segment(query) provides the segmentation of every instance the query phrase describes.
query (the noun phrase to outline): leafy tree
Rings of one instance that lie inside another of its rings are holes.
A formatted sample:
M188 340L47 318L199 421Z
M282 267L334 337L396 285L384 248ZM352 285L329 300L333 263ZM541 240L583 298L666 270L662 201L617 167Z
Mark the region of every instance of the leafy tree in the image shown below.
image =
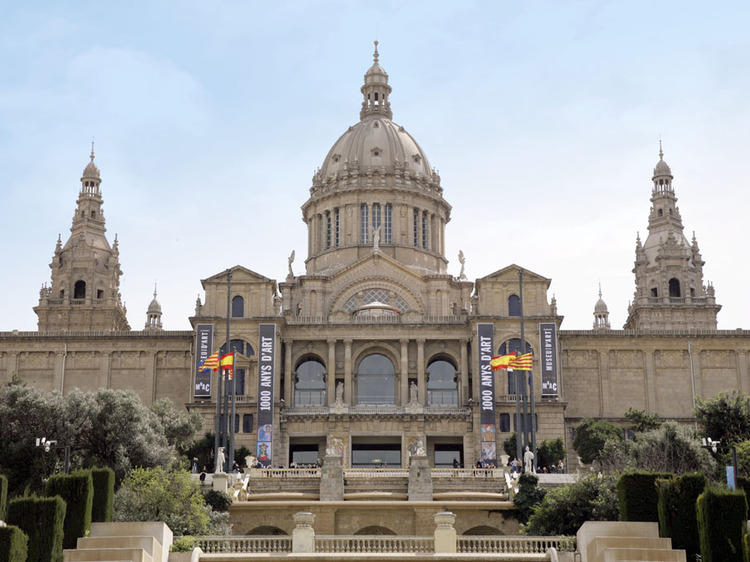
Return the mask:
M184 410L176 408L173 402L169 398L164 398L153 402L151 409L159 420L164 430L165 436L169 445L174 447L180 454L184 454L189 447L193 444L195 435L202 428L202 419L200 415L196 413L189 413Z
M555 465L566 456L566 450L562 438L558 438L553 440L545 440L537 447L537 465L538 467Z
M663 420L656 414L652 413L648 413L643 410L636 410L631 407L625 414L625 417L630 424L629 429L634 432L641 433L657 429L662 424Z
M220 514L216 513L206 504L197 481L192 478L189 472L181 469L165 470L159 466L155 468L135 468L129 473L115 496L114 521L164 521L176 535L197 535L228 534L228 513Z
M538 487L538 477L530 472L521 474L519 478L519 487L518 492L513 496L513 501L518 509L518 518L521 523L527 522L532 513L532 508L539 504L546 494L546 489Z
M514 432L509 438L504 440L503 445L504 452L508 455L511 459L516 457L517 453L516 449L517 443L517 434Z
M715 440L721 440L724 451L732 444L750 440L750 397L736 392L729 394L720 394L713 398L705 400L697 399L695 413L698 422L701 426L705 435Z
M607 440L622 441L622 433L619 428L607 422L595 420L591 418L584 418L577 427L573 444L574 447L583 462L588 464L598 459L603 448Z
M523 532L528 535L575 535L580 526L586 521L614 521L618 519L618 510L615 489L615 479L607 474L601 478L594 475L588 475L579 479L576 483L551 490L547 493L541 503L532 508L532 514L527 523L523 528Z

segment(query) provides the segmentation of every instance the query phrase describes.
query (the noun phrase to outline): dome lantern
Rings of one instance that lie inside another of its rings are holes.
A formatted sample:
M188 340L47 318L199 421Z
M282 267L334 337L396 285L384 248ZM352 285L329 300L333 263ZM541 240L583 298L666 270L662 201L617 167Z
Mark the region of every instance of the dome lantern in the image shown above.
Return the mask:
M364 78L364 83L361 89L364 98L360 115L361 120L370 115L381 115L389 119L393 118L388 97L392 90L388 83L388 75L379 64L378 42L377 39L374 43L375 48L373 56L373 64L366 72Z

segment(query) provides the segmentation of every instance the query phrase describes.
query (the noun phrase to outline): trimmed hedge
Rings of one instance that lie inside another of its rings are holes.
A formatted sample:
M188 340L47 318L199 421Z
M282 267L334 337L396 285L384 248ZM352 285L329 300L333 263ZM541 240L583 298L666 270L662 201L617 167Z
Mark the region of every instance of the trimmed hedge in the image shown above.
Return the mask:
M4 521L7 511L8 487L8 480L6 476L0 474L0 520Z
M86 535L91 523L93 495L93 482L90 470L73 472L69 475L61 474L52 475L48 480L45 489L45 495L50 496L60 495L67 504L67 512L65 517L63 545L65 549L75 549L77 545L77 539Z
M636 521L659 522L658 503L658 495L655 483L657 479L669 479L673 475L668 473L644 472L631 472L622 474L617 483L617 495L619 511L619 517L621 521Z
M17 498L11 501L8 506L8 524L18 526L28 537L28 547L27 562L61 562L63 558L63 548L64 524L66 509L66 503L60 496L54 497L31 497Z
M28 537L19 527L13 526L7 526L5 527L0 527L0 561L5 562L26 562L28 549Z
M659 536L672 538L672 548L686 550L688 559L692 559L694 555L700 553L700 545L698 537L698 527L696 511L696 502L698 497L705 489L707 482L706 475L698 473L694 473L674 477L670 480L664 479L657 479L656 484L658 496Z
M93 483L93 497L91 522L111 522L113 513L115 475L113 470L107 467L99 468L91 468L91 472Z
M708 488L697 498L697 515L701 554L703 562L744 562L743 539L746 527L748 506L744 492Z

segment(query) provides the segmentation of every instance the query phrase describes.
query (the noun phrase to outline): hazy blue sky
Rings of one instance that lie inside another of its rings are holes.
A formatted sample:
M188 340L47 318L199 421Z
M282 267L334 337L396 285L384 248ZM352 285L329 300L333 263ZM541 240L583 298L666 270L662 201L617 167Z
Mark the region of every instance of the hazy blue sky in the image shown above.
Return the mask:
M391 77L393 118L416 138L443 179L444 196L454 208L446 237L450 273L458 274L457 252L464 250L470 280L515 262L550 279L566 329L590 328L600 280L614 327L621 328L635 287L632 272L636 232L645 238L652 174L662 136L688 238L694 229L706 264L705 277L715 283L721 329L750 328L747 316L748 259L750 112L750 2L657 2L99 2L18 2L3 8L0 23L0 261L6 266L0 281L0 329L35 330L39 287L50 278L49 265L59 233L67 237L91 138L95 136L109 240L118 232L123 274L121 289L132 328L141 329L156 280L167 329L187 329L201 280L237 263L278 280L286 275L287 257L294 248L300 273L308 240L299 207L309 195L312 174L338 136L358 119L362 75L371 63L372 39L380 39L381 63Z

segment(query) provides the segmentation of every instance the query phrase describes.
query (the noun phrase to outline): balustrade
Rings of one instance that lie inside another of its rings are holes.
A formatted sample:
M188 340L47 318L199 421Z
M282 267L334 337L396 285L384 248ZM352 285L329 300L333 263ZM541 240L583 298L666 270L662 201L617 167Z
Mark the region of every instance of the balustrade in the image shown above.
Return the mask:
M292 538L289 536L215 536L211 537L198 537L198 546L202 549L204 553L280 553L291 552L292 548Z
M434 537L396 536L368 535L348 536L317 535L315 539L315 553L434 553Z
M575 548L575 538L566 536L548 537L513 536L472 536L462 535L457 537L457 553L510 553L533 554L545 554L549 548L554 548L558 551L573 552Z

